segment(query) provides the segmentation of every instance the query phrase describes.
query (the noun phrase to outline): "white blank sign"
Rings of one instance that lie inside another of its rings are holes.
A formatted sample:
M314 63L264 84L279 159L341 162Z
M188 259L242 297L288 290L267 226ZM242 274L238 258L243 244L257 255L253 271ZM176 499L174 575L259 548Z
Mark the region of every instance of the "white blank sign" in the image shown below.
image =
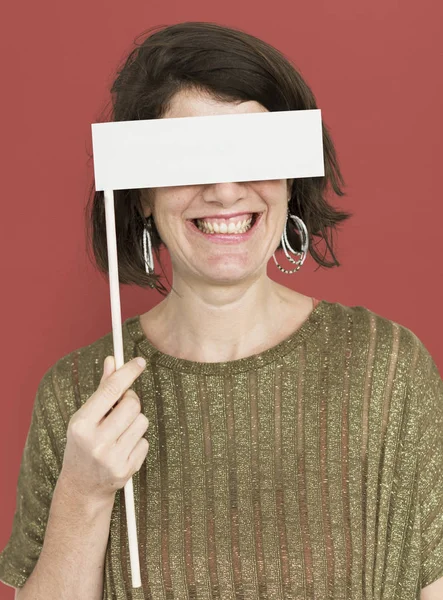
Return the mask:
M267 180L324 176L321 109L185 117L99 123L92 124L92 133L95 185L96 191L217 183Z

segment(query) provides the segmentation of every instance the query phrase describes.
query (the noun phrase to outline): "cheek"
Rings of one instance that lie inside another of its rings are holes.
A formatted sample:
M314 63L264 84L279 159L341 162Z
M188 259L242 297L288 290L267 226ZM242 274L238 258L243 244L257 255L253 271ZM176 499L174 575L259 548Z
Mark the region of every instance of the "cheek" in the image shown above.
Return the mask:
M156 218L156 222L159 223L160 227L165 227L174 222L180 219L182 214L186 207L185 193L181 192L182 188L177 186L178 187L164 187L156 189L155 198L154 211Z
M288 185L287 180L283 179L277 180L266 180L254 182L253 181L251 186L257 194L261 196L264 200L268 200L271 202L276 202L282 195L284 196L287 192Z

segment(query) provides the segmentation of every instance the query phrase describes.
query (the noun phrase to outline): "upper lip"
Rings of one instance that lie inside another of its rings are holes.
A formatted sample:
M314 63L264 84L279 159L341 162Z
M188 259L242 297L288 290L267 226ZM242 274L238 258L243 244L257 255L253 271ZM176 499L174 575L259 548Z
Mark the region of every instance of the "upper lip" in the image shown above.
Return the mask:
M192 220L199 219L221 218L229 218L241 215L246 215L255 214L259 212L257 211L243 211L245 212L240 212L229 214L205 215L207 216L194 217Z

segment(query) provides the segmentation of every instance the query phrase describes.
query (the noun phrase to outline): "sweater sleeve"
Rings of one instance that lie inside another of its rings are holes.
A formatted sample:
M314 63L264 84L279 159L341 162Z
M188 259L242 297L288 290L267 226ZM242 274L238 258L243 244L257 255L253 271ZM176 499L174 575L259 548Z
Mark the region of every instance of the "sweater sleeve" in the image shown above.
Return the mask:
M13 519L12 531L6 546L0 554L0 581L12 587L22 587L32 572L39 557L43 544L50 506L60 467L60 459L51 427L52 413L57 405L53 387L53 368L50 368L44 375L39 384L34 402L30 424L21 460L16 493L16 507Z
M423 388L423 393L419 397L419 441L418 454L420 512L421 532L421 589L443 576L443 382L436 365L428 351L424 348Z

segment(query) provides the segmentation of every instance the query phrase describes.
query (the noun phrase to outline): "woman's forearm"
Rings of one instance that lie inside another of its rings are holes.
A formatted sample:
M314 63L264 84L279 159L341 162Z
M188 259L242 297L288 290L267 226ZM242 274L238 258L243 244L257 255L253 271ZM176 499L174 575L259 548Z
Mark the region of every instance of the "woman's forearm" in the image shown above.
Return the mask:
M92 500L75 492L64 477L60 475L54 491L43 545L39 558L33 571L16 597L20 600L47 600L52 597L61 600L101 600L103 595L103 579L105 556L109 533L114 497L101 501Z

